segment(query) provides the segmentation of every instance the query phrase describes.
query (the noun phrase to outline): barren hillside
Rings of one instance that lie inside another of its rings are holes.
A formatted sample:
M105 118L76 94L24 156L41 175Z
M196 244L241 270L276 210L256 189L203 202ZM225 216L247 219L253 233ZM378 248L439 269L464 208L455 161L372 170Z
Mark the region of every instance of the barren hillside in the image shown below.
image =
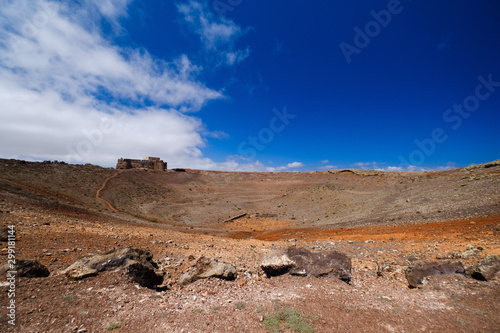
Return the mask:
M298 332L329 332L333 330L355 332L495 332L499 331L500 278L480 281L459 274L432 276L420 288L410 289L404 272L416 263L460 261L468 272L489 255L500 255L500 162L494 162L462 169L419 173L395 173L355 170L335 170L305 173L238 173L191 170L159 172L140 170L115 170L95 166L0 160L0 220L3 226L13 225L16 231L16 259L35 259L50 270L49 277L18 277L16 281L16 328L7 323L8 284L1 283L0 330L31 332L100 332L115 328L117 332L273 332L273 319L282 332L292 332L291 321L302 323ZM262 259L274 250L290 247L321 251L340 251L352 260L352 278L349 284L332 277L266 276L261 267ZM146 288L131 280L124 270L110 270L79 280L70 279L62 272L78 259L124 247L131 247L149 251L164 274L163 284L157 288ZM191 269L202 258L216 258L236 268L237 280L202 279L186 286L179 285L180 276ZM3 265L8 260L7 243L3 241L0 256Z

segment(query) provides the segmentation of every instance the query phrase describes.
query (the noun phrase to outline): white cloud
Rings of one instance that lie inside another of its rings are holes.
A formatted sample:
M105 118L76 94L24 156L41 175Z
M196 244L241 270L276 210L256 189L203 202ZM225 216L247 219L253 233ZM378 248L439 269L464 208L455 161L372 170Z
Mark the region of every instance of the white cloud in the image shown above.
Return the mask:
M327 159L323 160L322 159L321 163L325 164L329 162L329 160L325 160Z
M178 10L183 16L185 21L188 25L200 38L206 50L212 53L218 57L219 64L225 64L230 66L237 64L245 59L249 56L250 52L249 48L242 50L235 50L235 43L245 32L237 25L233 21L220 16L214 15L205 4L194 0L190 0L177 6Z
M250 51L248 47L247 49L234 52L230 52L226 53L226 61L227 65L232 65L237 64L241 62L247 58L250 54Z
M403 166L379 166L387 163L382 162L378 162L374 161L375 162L357 162L352 165L361 169L367 170L367 169L379 171L410 172L433 171L441 170L445 170L453 168L455 164L453 162L449 162L446 166L426 167L422 167L413 165Z
M422 167L413 165L409 165L405 167L397 166L389 166L381 168L376 168L373 170L379 171L400 172L415 172L432 171L436 171L452 169L454 167L450 166L446 166L426 167Z
M324 165L326 166L322 166L318 169L324 170L328 170L337 168L337 166L333 165Z
M24 8L17 3L9 8L10 14L0 38L1 43L0 60L3 66L17 74L15 79L25 87L40 91L51 89L73 100L98 94L104 92L118 99L123 98L138 102L148 99L158 105L172 107L182 110L199 110L207 101L224 97L221 93L210 89L196 81L192 76L199 68L191 64L185 55L172 64L156 59L146 51L123 49L109 44L98 31L90 31L85 29L86 22L76 22L68 12L71 8L59 7L59 12L48 18L46 23L38 27L33 24L34 32L29 36L23 33L23 27L30 24L31 18L39 14L41 10ZM51 2L41 1L39 3L49 4Z
M289 163L287 166L287 168L296 168L303 167L304 165L303 163L299 162L292 162L294 163Z
M3 106L0 118L0 138L2 155L18 158L65 160L69 162L90 162L107 166L113 165L117 157L141 157L145 153L163 156L181 163L188 163L201 157L199 148L205 144L200 134L203 125L199 119L185 115L174 109L167 110L156 108L151 108L136 110L129 108L120 110L106 105L106 113L86 103L76 103L64 100L58 93L48 90L41 92L30 90L12 82L2 69L0 73L0 97Z
M202 155L200 149L205 143L200 133L207 133L199 118L186 116L180 112L198 110L209 100L223 97L221 93L210 89L197 81L195 75L201 68L194 66L184 54L171 63L158 60L145 51L121 49L105 40L98 30L84 28L92 24L74 14L79 8L70 8L54 2L38 1L31 6L32 2L19 0L15 2L2 1L0 37L0 98L2 106L0 113L0 138L2 155L35 159L48 159L67 160L71 162L90 162L108 166L113 164L117 156L141 156L145 153L156 154L184 163L195 161ZM102 4L106 15L117 16L126 5L126 1L109 1ZM156 106L131 108L130 103L140 104L145 98ZM114 124L114 131L101 131L103 119L107 119L104 124ZM101 94L111 95L111 100L102 98ZM111 7L120 2L121 8ZM119 100L126 100L125 105Z
M261 162L257 160L258 161L247 163L240 163L236 160L243 158L236 156L232 156L234 157L230 157L224 162L217 163L208 159L200 160L200 163L197 167L201 169L210 170L224 170L228 171L249 172L288 172L303 166L305 165L303 163L297 162L290 163L286 165L274 167L266 166Z
M98 23L103 17L117 24L119 18L126 15L128 1L111 0L103 1L89 0L80 5L42 0L35 1L21 0L0 0L0 133L0 153L2 157L35 160L54 160L114 166L118 157L140 158L146 155L160 156L169 162L169 167L181 167L220 170L275 171L265 167L260 163L216 162L203 156L202 150L208 137L224 138L226 134L220 131L210 132L199 118L184 113L188 111L197 111L211 100L225 98L222 93L209 88L196 79L203 68L192 63L185 54L170 62L159 60L145 50L119 48L104 37ZM285 168L294 168L297 164L291 163ZM94 5L94 12L85 10Z
M127 10L128 6L133 0L91 0L89 2L97 7L101 14L109 19L115 20L120 17L127 16Z
M358 163L354 163L352 166L359 168L364 169L372 167L372 168L376 166L377 164L377 162L356 162Z

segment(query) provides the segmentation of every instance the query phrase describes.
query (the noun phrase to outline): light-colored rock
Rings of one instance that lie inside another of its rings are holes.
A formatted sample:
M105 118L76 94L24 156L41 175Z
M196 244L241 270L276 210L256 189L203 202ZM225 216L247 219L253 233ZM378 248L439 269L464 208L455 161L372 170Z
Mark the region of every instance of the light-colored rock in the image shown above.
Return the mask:
M268 276L279 275L288 272L291 268L295 267L296 263L288 257L287 252L283 249L278 249L280 250L275 250L265 256L261 264L261 267Z
M113 270L118 268L123 270L133 281L138 283L143 286L152 288L162 283L164 273L159 270L157 265L152 259L152 255L148 252L140 249L136 249L127 247L115 250L102 255L96 255L80 259L62 272L69 278L81 279L98 274L99 272Z
M76 280L78 280L97 275L98 271L86 265L79 261L73 264L65 270L63 272L67 277Z
M470 269L469 275L473 278L478 280L487 281L491 280L495 277L496 273L500 271L500 255L488 255L487 257L477 264Z
M228 280L234 280L237 276L237 271L235 267L231 265L214 258L211 259L209 258L202 257L197 260L195 264L190 267L178 280L179 285L186 285L194 282L198 280L213 277Z

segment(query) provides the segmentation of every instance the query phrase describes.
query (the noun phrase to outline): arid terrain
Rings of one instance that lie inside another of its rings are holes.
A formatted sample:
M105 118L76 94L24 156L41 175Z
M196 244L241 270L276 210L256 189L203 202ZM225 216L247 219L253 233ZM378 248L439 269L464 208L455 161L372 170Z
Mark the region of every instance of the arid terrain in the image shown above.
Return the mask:
M48 277L17 277L15 285L16 315L15 326L8 323L9 286L4 275L0 281L0 332L11 332L299 332L500 332L500 273L485 282L458 274L431 276L418 288L410 288L404 271L417 263L459 261L468 269L490 255L500 255L500 161L459 169L428 172L384 172L349 169L299 173L246 173L185 170L150 171L137 169L118 170L90 165L72 165L54 162L39 163L0 159L0 227L14 226L16 235L15 259L35 259L51 271ZM352 259L352 277L350 284L327 275L323 277L283 275L267 277L261 267L262 259L272 251L291 247L304 248L317 252L336 250ZM120 268L77 280L68 278L63 271L79 259L125 247L148 250L164 275L163 284L155 288L147 288L133 281ZM237 268L237 278L231 281L215 278L201 279L181 287L178 280L201 257L218 259ZM9 259L7 241L0 242L0 265Z

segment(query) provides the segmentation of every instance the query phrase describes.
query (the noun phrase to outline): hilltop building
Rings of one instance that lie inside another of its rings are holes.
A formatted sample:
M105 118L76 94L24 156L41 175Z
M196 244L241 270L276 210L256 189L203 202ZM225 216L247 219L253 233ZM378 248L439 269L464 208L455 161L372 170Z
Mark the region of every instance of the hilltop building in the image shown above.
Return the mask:
M145 157L141 160L137 159L126 159L122 158L118 159L117 166L116 164L116 169L129 169L138 168L154 170L159 171L163 171L167 169L167 162L165 162L158 157Z

